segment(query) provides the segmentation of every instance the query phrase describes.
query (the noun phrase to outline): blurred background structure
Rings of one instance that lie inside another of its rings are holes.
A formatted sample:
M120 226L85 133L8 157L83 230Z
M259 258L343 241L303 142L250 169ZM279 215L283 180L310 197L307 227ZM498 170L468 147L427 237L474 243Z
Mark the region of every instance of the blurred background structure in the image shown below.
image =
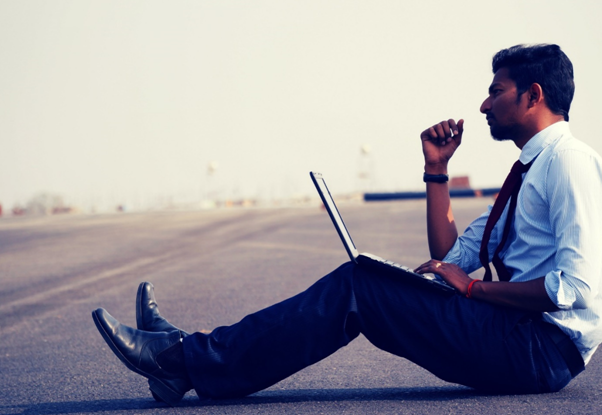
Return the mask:
M3 217L25 212L79 211L84 213L235 206L267 206L300 203L315 196L307 173L311 170L323 172L338 193L422 191L423 160L418 137L422 129L449 117L466 119L464 143L450 166L452 175L469 177L474 188L499 187L519 151L510 143L494 143L479 108L492 78L489 60L499 49L521 43L559 43L574 63L577 89L571 115L572 133L602 153L602 143L597 132L602 86L598 79L602 53L602 31L599 27L602 2L591 0L509 0L502 3L473 0L402 2L396 0L360 1L225 0L220 2L137 0L2 0L0 6L0 200Z

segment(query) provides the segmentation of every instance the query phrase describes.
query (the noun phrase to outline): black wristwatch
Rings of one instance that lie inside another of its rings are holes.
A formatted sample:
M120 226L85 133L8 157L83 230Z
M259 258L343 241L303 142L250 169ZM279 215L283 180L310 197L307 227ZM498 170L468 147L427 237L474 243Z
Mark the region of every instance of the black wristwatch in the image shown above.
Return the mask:
M423 181L425 182L444 183L448 182L449 178L450 177L446 174L438 174L436 175L424 173L423 177Z

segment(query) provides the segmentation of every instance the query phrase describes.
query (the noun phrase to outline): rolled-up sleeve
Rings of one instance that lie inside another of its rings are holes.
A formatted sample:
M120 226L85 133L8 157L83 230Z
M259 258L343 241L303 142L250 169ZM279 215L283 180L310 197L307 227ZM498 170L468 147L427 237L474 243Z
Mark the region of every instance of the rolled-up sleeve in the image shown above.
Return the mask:
M602 266L602 215L599 209L602 204L602 168L594 157L583 151L572 149L558 152L550 161L548 173L546 177L546 191L548 196L550 221L557 248L554 260L555 269L545 275L545 288L551 300L562 310L587 308L598 293L600 286L600 270Z

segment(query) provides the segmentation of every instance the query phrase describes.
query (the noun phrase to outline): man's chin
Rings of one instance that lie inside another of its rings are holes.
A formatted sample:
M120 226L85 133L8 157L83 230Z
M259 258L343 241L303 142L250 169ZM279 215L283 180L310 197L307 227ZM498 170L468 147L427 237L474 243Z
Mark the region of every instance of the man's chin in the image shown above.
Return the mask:
M492 137L495 141L503 141L512 140L511 136L512 135L507 132L503 131L490 127L490 133Z

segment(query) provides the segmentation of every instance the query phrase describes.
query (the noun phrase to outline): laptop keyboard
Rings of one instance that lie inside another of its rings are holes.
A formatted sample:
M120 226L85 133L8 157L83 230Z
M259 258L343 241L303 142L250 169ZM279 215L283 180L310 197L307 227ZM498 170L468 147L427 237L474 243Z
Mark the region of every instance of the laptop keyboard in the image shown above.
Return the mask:
M383 259L380 259L379 262L401 269L409 273L425 278L433 280L436 280L437 278L433 276L429 275L415 273L413 270L408 267L392 261Z
M432 281L434 282L451 288L451 286L444 280L440 277L436 275L426 274L420 274L415 272L410 268L390 260L387 260L372 254L366 253L362 253L362 255L370 258L382 264L403 270L404 271L415 276Z

